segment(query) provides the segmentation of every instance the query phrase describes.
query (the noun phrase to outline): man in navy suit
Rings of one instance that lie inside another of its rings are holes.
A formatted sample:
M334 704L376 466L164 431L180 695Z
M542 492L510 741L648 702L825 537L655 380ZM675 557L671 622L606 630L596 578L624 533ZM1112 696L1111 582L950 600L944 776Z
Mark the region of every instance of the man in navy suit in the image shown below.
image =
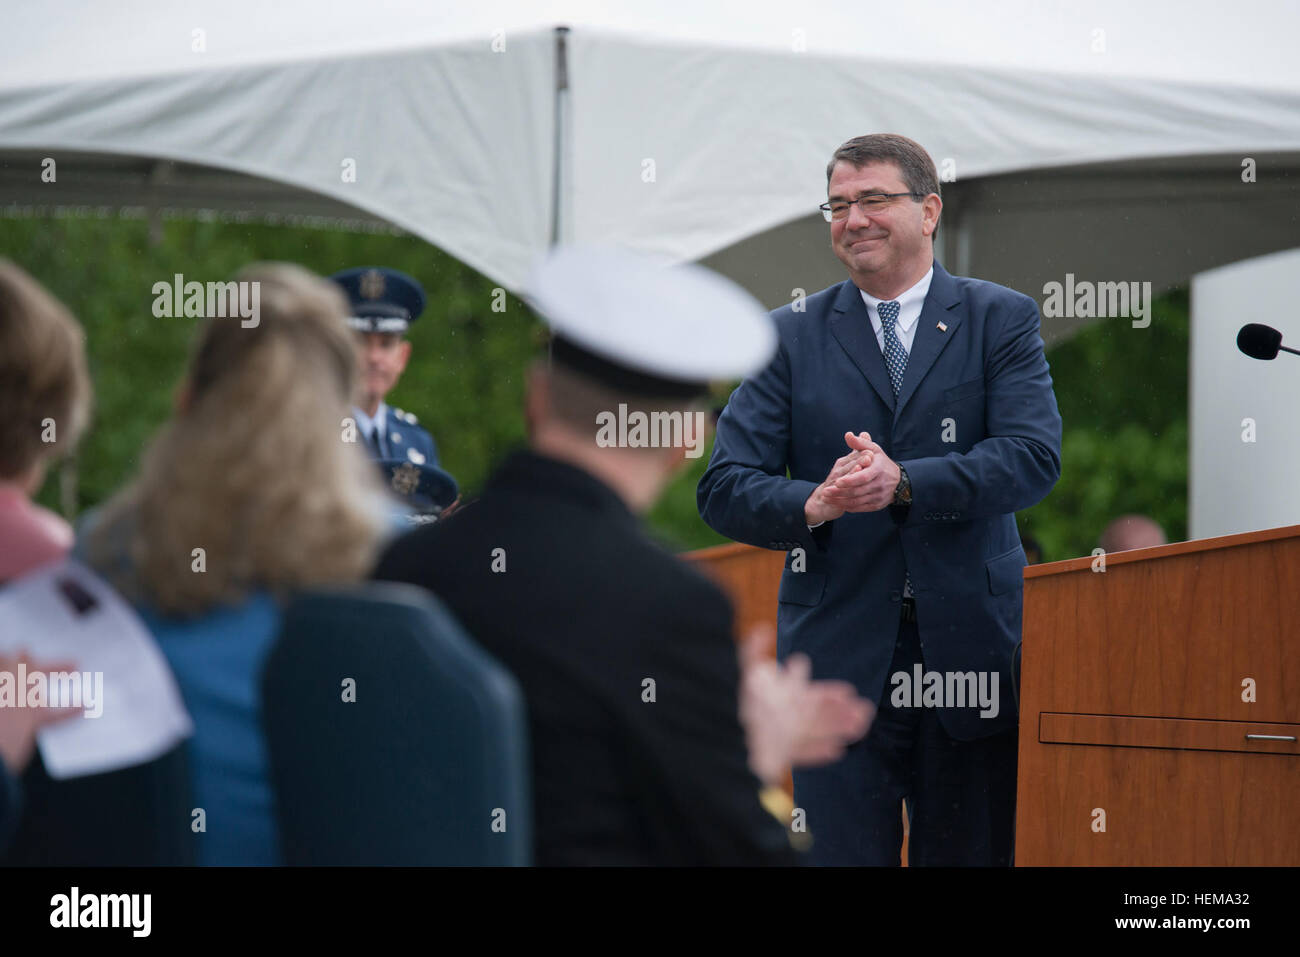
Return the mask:
M779 591L777 654L806 653L820 678L846 678L880 707L870 733L833 766L794 772L795 803L806 811L814 863L897 865L902 842L901 802L910 820L909 861L912 865L1008 865L1012 860L1017 734L1010 668L1021 630L1024 555L1013 513L1043 500L1059 477L1061 425L1033 300L1002 286L950 275L934 260L933 240L942 207L935 165L922 146L904 137L881 134L854 138L837 149L827 167L830 240L850 279L771 313L779 329L779 352L765 370L741 383L718 422L714 453L697 492L701 515L714 529L736 540L789 552Z

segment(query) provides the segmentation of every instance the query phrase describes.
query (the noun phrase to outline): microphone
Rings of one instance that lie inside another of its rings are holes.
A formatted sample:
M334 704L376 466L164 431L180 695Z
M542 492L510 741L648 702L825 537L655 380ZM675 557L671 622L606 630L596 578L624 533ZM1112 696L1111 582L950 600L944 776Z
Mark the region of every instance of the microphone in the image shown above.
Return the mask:
M1242 326L1237 337L1237 344L1240 351L1250 357L1262 360L1273 360L1280 350L1300 356L1300 351L1282 346L1282 332L1266 325L1252 323Z

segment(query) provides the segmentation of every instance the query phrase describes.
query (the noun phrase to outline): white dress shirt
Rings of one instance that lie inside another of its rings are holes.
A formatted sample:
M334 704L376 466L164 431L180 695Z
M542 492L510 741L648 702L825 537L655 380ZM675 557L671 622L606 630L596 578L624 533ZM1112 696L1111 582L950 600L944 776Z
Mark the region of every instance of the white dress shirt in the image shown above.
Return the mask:
M376 436L381 457L388 458L389 454L386 439L386 421L388 408L386 403L381 402L373 418L358 407L353 407L354 418L364 438L368 442L371 435Z
M893 300L898 302L900 307L899 313L895 326L897 334L906 352L911 353L919 318L933 277L933 265L921 280ZM864 291L859 290L866 307L879 345L883 355L884 349L883 330L877 307L881 301Z

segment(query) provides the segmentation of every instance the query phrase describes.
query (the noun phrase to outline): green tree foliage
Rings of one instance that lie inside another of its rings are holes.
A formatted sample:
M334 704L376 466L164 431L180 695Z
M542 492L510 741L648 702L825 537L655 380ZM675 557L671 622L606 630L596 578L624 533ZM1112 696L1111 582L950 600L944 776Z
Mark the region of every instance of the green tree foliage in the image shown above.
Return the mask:
M1127 319L1100 320L1049 351L1048 357L1063 422L1062 477L1051 494L1041 503L1020 514L1021 530L1040 541L1047 562L1091 553L1108 521L1127 513L1145 514L1161 524L1170 542L1187 538L1189 298L1184 288L1156 299L1149 328L1135 329Z

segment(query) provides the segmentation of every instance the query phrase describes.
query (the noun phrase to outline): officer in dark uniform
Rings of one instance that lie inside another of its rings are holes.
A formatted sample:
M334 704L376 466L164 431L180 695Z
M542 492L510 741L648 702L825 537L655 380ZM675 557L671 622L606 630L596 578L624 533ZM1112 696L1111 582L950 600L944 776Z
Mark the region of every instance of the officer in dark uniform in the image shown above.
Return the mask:
M438 455L432 435L418 425L416 416L385 404L385 397L397 384L410 356L411 346L405 335L409 327L422 313L426 300L424 290L414 278L395 270L372 267L361 267L338 272L330 278L342 287L351 305L349 324L357 334L361 382L357 404L353 410L360 438L373 458L380 460L405 460L417 465L438 466Z
M404 337L410 325L420 317L427 299L417 280L397 270L373 267L360 267L340 272L331 277L346 293L351 307L348 322L358 336L358 360L361 374L357 404L353 409L359 441L379 464L395 493L419 514L437 514L457 498L455 479L440 469L434 437L418 425L415 415L387 405L384 398L396 385L409 359L412 344Z
M730 864L793 863L797 859L781 823L764 809L738 712L739 672L731 606L719 588L648 538L638 519L689 454L687 430L707 423L707 410L695 404L710 380L744 376L767 364L775 344L774 330L760 306L733 285L695 266L666 271L625 253L577 248L561 251L539 269L528 297L554 330L550 362L540 360L530 372L526 410L530 448L512 454L489 480L481 496L439 523L419 529L394 543L380 561L376 578L420 584L440 596L475 639L517 676L527 701L534 772L533 791L536 864ZM621 411L684 412L679 444L616 425Z

